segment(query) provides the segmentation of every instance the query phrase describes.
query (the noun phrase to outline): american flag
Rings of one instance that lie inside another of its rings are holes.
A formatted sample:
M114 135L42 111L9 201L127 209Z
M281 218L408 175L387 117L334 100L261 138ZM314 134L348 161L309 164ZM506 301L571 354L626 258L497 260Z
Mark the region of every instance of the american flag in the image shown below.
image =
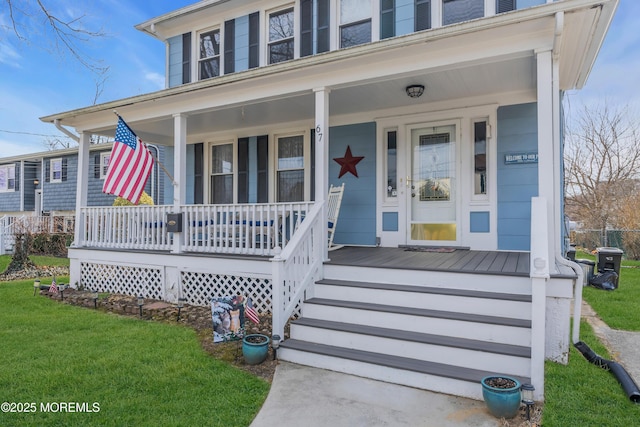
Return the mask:
M153 166L153 158L145 144L137 137L120 116L118 116L118 123L115 136L115 142L112 149L106 177L103 186L103 193L116 195L124 198L135 204L139 202L140 197Z
M248 319L257 324L259 324L259 318L257 313L253 306L251 298L247 298L245 308L245 315Z
M51 293L57 294L58 293L58 289L55 278L54 277L50 286L49 291Z

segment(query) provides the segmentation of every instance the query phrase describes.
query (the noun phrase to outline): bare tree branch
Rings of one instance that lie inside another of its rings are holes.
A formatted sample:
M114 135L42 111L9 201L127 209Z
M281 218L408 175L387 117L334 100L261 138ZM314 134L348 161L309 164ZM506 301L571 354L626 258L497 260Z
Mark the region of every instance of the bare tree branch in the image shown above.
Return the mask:
M8 8L12 31L20 42L28 43L39 37L38 31L42 32L43 38L51 35L50 40L55 47L56 52L60 54L68 53L82 65L88 69L99 74L109 68L102 66L100 61L91 58L82 52L81 45L89 43L93 39L107 36L102 30L95 30L89 29L84 26L87 16L85 15L67 20L52 12L51 8L46 5L43 0L4 0ZM42 17L44 26L33 27L33 21L37 22L38 17ZM29 22L28 26L23 22Z
M593 107L583 107L575 121L568 126L565 141L565 185L567 200L567 213L574 219L584 223L588 227L604 230L609 226L620 226L620 204L626 200L629 193L635 191L640 171L640 123L632 119L627 107L613 108L606 103Z

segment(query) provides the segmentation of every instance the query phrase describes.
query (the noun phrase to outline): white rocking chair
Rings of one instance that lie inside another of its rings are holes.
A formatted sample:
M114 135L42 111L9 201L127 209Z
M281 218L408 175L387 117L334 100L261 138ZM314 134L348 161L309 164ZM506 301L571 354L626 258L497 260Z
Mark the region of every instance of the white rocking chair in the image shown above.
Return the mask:
M343 185L335 187L331 184L329 191L327 202L328 237L328 249L329 251L341 248L344 245L334 245L333 240L338 218L344 191L344 183L341 184Z

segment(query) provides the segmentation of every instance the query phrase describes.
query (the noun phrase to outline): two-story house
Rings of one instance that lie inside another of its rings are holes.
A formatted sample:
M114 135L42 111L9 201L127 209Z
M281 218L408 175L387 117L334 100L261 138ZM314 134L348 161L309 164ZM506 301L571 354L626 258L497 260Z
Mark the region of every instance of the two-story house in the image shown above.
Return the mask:
M174 301L183 296L192 304L208 304L211 297L240 293L251 295L259 311L273 314L274 334L282 335L290 315L300 315L278 354L283 359L479 399L481 375L496 372L514 375L535 385L537 398L544 397L544 358L566 362L570 338L570 304L581 296L580 268L564 259L562 185L562 93L584 86L619 1L615 0L277 0L261 1L205 0L139 24L137 28L166 44L166 89L45 117L41 120L74 128L80 135L75 248L70 249L72 284ZM144 141L166 147L166 167L173 172L170 204L149 208L93 208L88 205L89 143L90 134L114 135L116 123L115 109ZM326 201L329 187L345 184L334 240L344 248L327 252Z

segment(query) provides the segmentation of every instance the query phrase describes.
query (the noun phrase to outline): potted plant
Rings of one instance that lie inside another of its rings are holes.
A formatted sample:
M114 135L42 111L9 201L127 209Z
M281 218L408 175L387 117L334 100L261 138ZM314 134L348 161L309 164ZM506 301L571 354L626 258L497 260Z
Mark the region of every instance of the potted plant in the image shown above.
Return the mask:
M513 418L518 412L521 401L521 383L515 378L503 375L493 375L482 378L481 382L483 397L490 413L496 417L501 418Z
M243 355L246 363L250 365L256 365L262 363L267 357L270 339L268 336L260 334L251 334L244 336L242 346Z

